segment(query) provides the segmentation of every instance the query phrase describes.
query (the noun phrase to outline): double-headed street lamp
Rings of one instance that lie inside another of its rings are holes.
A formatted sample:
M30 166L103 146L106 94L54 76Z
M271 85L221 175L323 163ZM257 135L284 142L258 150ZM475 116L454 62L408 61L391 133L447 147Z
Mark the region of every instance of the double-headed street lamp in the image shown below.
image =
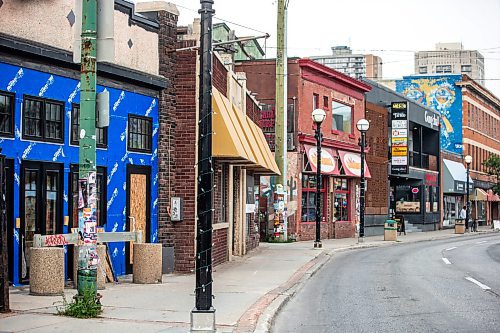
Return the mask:
M313 121L316 125L315 135L317 147L316 175L316 195L315 199L316 209L316 238L314 244L314 248L321 248L322 246L320 238L320 221L321 217L320 204L321 175L321 144L322 138L321 129L321 125L327 115L323 109L315 109L312 113L312 117Z
M472 161L472 157L470 155L466 155L464 159L466 164L466 217L465 221L466 227L469 227L469 220L470 208L469 193L470 191L469 186L469 181L470 165Z
M360 220L359 235L358 242L364 242L364 226L365 204L365 176L364 172L365 166L365 147L366 133L370 126L369 122L365 119L361 119L357 122L356 126L361 135L360 145L361 149L361 168L360 173L361 171L360 195Z

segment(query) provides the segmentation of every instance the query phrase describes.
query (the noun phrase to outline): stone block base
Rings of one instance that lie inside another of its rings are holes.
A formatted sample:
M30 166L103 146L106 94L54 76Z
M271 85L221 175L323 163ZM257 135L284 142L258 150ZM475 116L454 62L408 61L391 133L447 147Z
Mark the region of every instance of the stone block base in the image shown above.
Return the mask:
M215 309L211 309L206 311L201 311L194 309L191 313L191 332L202 333L216 333L215 320Z
M35 295L47 296L52 295L62 295L64 291L65 270L64 269L64 248L48 247L44 248L30 248L30 294Z
M153 284L162 282L162 245L155 243L133 243L133 282L140 284Z

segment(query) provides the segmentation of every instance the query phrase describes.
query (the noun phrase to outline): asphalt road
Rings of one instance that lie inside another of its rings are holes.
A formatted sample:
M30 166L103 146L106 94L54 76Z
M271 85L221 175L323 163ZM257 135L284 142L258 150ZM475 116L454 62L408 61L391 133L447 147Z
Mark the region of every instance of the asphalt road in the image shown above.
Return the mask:
M500 332L500 234L490 234L456 238L350 251L336 254L319 272L309 279L303 287L282 309L275 320L271 331L276 333L293 332L357 332Z

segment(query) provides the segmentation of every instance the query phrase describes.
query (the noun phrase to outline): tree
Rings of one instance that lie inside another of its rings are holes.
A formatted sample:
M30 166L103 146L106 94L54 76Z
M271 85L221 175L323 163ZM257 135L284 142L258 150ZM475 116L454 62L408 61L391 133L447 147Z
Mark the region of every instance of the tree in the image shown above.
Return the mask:
M500 157L496 155L491 154L488 158L488 159L483 162L483 164L487 169L488 174L494 176L496 181L496 183L492 188L493 192L496 194L500 194L500 186L499 182L500 176Z

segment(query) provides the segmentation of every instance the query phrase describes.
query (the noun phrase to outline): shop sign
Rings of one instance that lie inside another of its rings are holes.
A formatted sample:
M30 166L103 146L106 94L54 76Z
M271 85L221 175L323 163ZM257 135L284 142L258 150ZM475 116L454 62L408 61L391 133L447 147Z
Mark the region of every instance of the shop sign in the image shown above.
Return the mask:
M396 212L403 213L419 213L420 211L420 202L396 201Z
M345 168L346 168L353 174L359 177L361 174L361 158L359 154L347 153L345 153L343 160L343 164Z
M391 105L391 174L408 174L408 114L408 105L406 101L401 102L392 102Z
M411 189L411 191L414 195L415 194L419 193L419 188L417 187L415 187Z
M408 151L406 146L400 146L402 147L397 146L399 147L392 147L392 156L407 156Z
M465 182L460 181L456 181L454 182L455 188L455 192L464 193L465 191Z
M437 175L435 174L426 174L425 177L425 184L429 186L437 186L438 184Z
M408 134L408 132L406 128L404 129L392 129L392 138L407 138Z
M408 160L407 162L408 157L406 156L394 156L392 159L392 165L394 165L403 166L408 164Z
M406 137L404 138L393 137L391 140L392 144L392 146L398 146L407 147L407 139Z
M330 152L322 148L321 151L321 173L326 174L331 174L335 171L336 167L336 161L334 157L330 154ZM307 153L309 160L309 161L314 168L315 169L317 169L317 148L318 147L314 146L310 148L309 149Z

